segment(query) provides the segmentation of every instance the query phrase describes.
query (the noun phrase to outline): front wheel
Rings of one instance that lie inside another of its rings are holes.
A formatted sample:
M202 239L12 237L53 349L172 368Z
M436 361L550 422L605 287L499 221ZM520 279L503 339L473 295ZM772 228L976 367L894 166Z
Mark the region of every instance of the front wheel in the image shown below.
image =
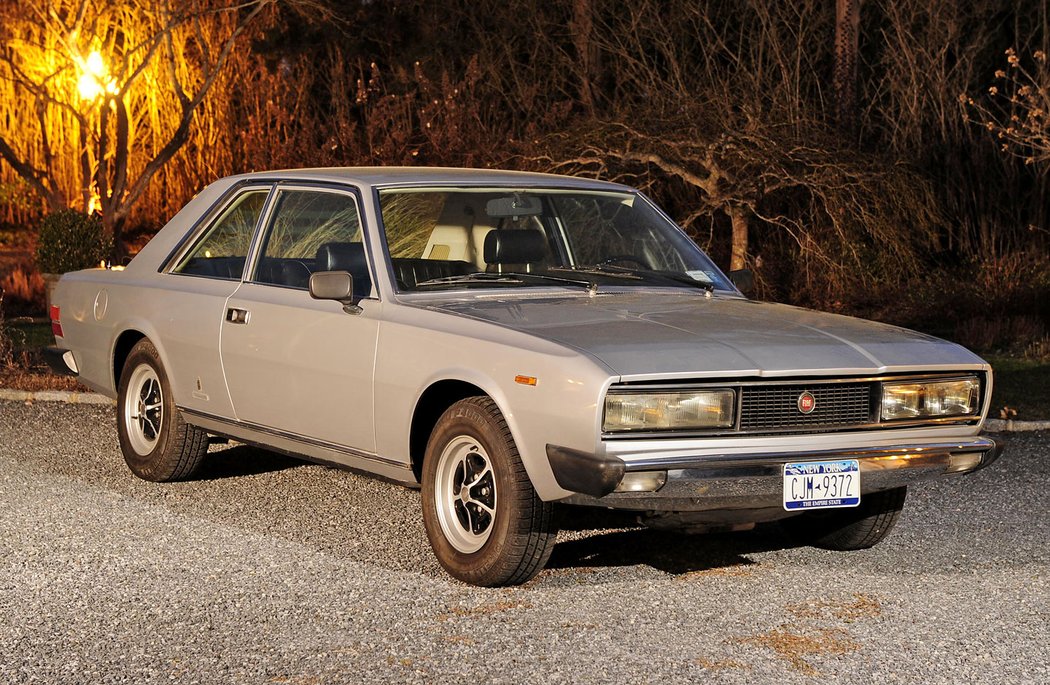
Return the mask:
M900 516L906 497L906 486L864 495L859 506L855 508L808 512L781 521L781 525L797 542L832 551L849 551L870 548L882 540L890 533Z
M142 339L132 349L121 373L118 395L118 433L121 449L128 467L137 476L150 481L163 482L185 479L196 471L208 449L208 433L184 422L175 405L168 378L155 346L147 339Z
M455 578L478 586L500 586L521 584L532 578L543 568L553 548L557 532L554 520L554 505L540 499L533 488L501 412L489 397L472 397L456 403L441 416L430 437L424 459L422 486L423 519L430 543L439 562Z

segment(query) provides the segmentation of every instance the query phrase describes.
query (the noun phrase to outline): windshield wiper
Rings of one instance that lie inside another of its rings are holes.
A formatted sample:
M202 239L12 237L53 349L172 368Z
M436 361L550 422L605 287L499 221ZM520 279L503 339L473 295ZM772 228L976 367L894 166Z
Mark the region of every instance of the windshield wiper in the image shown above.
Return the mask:
M475 272L475 273L430 279L417 283L415 287L481 283L518 284L541 281L546 282L551 282L582 287L593 293L597 291L597 284L588 280L572 279L542 274L515 272L492 273L486 272Z
M416 287L456 284L483 283L512 283L522 284L525 282L515 276L504 274L481 272L467 274L455 275L430 279L415 283Z
M704 290L709 295L714 289L714 283L697 280L685 274L671 271L634 268L611 264L604 264L591 266L579 265L568 267L556 267L556 268L592 274L638 280L650 277L685 285Z
M585 288L593 294L597 292L598 285L596 282L589 280L567 278L545 274L522 272L511 272L514 277L539 281L544 281L577 286Z

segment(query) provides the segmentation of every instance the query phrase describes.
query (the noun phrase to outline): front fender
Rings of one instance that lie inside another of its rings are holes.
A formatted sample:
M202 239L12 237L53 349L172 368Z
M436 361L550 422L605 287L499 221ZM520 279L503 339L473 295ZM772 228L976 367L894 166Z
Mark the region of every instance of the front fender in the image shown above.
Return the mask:
M409 465L411 461L411 424L419 399L427 389L442 381L452 380L471 384L492 398L504 416L530 479L539 496L546 501L560 499L572 494L558 485L546 455L546 444L551 443L592 451L596 448L599 396L610 375L585 357L573 354L547 354L533 350L510 349L504 344L445 333L430 333L423 342L417 329L413 335L392 334L388 325L377 353L374 390L377 452L385 457ZM522 375L537 378L535 386L517 383L515 378Z

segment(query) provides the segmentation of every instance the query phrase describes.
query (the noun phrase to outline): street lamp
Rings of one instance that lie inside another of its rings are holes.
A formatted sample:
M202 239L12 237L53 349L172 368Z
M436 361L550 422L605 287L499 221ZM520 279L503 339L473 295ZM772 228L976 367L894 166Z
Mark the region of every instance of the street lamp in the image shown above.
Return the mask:
M117 90L115 80L111 78L101 55L98 51L92 51L86 59L78 58L76 60L81 72L77 85L80 96L85 100L92 101L104 93L116 94Z
M73 55L80 74L77 84L77 89L81 98L85 101L94 102L101 96L106 95L112 96L118 93L115 79L111 77L104 61L99 51L94 50L85 58ZM92 214L101 208L101 199L97 184L93 181L88 183L85 189L85 210L88 215Z

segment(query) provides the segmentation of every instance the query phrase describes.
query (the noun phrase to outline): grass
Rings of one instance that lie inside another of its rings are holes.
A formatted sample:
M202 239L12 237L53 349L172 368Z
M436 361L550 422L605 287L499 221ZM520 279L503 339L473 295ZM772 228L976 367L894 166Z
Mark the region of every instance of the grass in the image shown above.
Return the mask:
M1031 359L1000 355L989 355L985 358L993 365L994 381L991 418L1001 418L1000 411L1005 408L1016 411L1016 415L1009 417L1019 420L1050 420L1050 359Z
M59 390L79 392L86 392L87 388L79 384L74 376L54 374L48 367L43 358L42 349L54 344L54 339L49 322L42 322L25 317L4 320L0 317L0 344L0 387L16 390L34 391L47 390Z
M44 322L26 317L19 317L4 321L4 333L11 342L16 353L23 350L37 350L54 344L54 338L49 322Z

